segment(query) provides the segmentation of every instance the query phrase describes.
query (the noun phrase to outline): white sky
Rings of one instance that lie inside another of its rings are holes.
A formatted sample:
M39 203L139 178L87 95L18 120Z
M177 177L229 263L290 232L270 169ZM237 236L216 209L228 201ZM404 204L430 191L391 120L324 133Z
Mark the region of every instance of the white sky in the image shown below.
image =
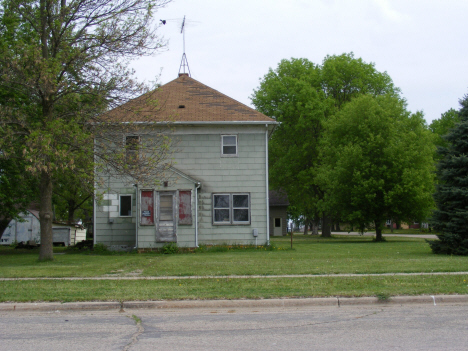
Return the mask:
M138 78L152 81L163 68L160 82L164 84L176 78L178 73L183 51L182 38L180 28L184 14L186 18L186 53L193 78L251 107L250 96L270 67L274 69L282 59L297 58L306 58L315 63L321 63L325 56L352 52L365 61L375 63L377 70L386 71L401 90L411 112L423 111L428 124L450 108L459 109L458 100L468 93L468 0L225 0L175 0L155 14L155 20L164 19L168 22L159 31L169 42L168 49L153 57L145 57L134 63Z

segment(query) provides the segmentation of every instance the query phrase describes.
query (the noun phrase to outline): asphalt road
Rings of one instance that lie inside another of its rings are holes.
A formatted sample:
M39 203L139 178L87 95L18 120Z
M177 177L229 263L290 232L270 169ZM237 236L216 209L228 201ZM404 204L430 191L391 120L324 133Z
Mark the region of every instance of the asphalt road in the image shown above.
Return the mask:
M224 309L208 308L160 310L134 309L122 312L112 311L80 312L0 312L0 350L72 350L192 350L380 350L466 350L468 346L468 304L450 304L436 305L426 304L422 305L388 305L325 307Z

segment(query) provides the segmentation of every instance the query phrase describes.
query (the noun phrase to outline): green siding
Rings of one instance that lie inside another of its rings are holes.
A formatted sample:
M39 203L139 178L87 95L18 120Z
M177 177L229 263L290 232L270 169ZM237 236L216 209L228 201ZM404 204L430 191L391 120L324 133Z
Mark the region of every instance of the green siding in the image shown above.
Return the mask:
M265 162L266 158L264 126L232 126L228 128L211 127L193 128L186 127L176 130L177 152L173 154L174 167L201 182L202 186L199 192L198 216L199 224L199 244L239 243L248 244L256 243L252 231L258 229L258 244L265 244L267 239L266 186ZM135 245L135 217L136 205L135 188L111 176L108 182L110 189L98 189L103 194L114 194L113 199L102 200L97 208L96 217L96 241L111 245ZM247 225L212 225L212 193L220 192L232 193L239 192L250 192L251 212L251 223ZM192 215L194 220L192 225L177 225L177 242L179 246L193 247L195 243L195 200L192 195ZM238 157L221 157L221 138L222 134L238 134ZM118 208L114 207L119 194L133 194L133 219L118 217ZM138 243L141 248L163 246L155 241L155 226L140 226ZM195 185L186 179L177 175L172 176L169 187L160 190L192 189L192 194L195 194ZM115 221L112 225L108 223L109 216Z

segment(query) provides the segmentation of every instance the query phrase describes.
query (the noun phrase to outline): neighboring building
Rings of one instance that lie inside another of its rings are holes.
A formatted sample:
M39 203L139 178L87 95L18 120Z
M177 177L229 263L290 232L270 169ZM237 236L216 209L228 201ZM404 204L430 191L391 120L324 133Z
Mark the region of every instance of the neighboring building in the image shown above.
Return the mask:
M40 230L39 211L30 209L25 212L20 214L22 220L18 221L15 219L11 220L0 239L0 245L9 245L15 243L28 243L32 241L40 245ZM56 244L62 244L66 246L74 245L81 241L86 240L86 230L82 228L63 224L53 223L53 242Z
M33 210L27 210L26 212L19 214L23 221L18 221L15 219L11 220L0 239L0 244L5 245L9 245L16 242L18 243L22 242L27 243L31 240L37 243L41 242L40 241L40 232L39 211Z
M288 224L287 217L287 210L289 205L289 201L287 195L283 193L276 191L269 190L270 224L270 236L283 236L287 235Z
M140 113L141 121L129 116L127 121L124 113L131 107L124 105L107 113L111 121L115 116L116 123L128 122L154 129L153 136L161 125L159 121L170 120L175 129L171 136L177 139L176 152L172 155L175 165L170 168L166 180L158 187L145 187L126 181L120 177L101 173L107 183L96 191L102 195L102 200L95 206L94 221L95 243L102 243L114 249L125 249L129 248L148 249L161 247L166 243L175 242L180 247L195 247L201 244L256 244L269 244L268 173L268 140L277 122L253 109L240 103L193 79L186 74L179 74L178 78L150 93L129 102L133 111L141 106L141 111L145 111L145 104L149 96L163 107L153 114ZM131 140L138 143L138 138L129 134L121 134L122 149ZM147 137L151 138L151 132L147 132Z

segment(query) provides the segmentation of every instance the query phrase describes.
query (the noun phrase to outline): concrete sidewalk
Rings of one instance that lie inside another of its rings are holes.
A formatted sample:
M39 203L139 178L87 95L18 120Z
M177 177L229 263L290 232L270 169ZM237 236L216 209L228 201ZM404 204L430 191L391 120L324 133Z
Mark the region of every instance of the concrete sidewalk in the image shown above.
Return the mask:
M370 305L388 305L427 304L435 306L439 304L468 304L468 295L432 295L430 296L397 296L386 299L380 299L376 297L338 297L316 298L295 298L273 299L239 300L177 300L155 301L135 301L113 302L82 302L60 303L0 303L0 312L49 312L72 311L120 311L144 309L163 310L196 309L225 309L244 308L248 309L255 308L300 308L324 306L341 307L345 306Z

